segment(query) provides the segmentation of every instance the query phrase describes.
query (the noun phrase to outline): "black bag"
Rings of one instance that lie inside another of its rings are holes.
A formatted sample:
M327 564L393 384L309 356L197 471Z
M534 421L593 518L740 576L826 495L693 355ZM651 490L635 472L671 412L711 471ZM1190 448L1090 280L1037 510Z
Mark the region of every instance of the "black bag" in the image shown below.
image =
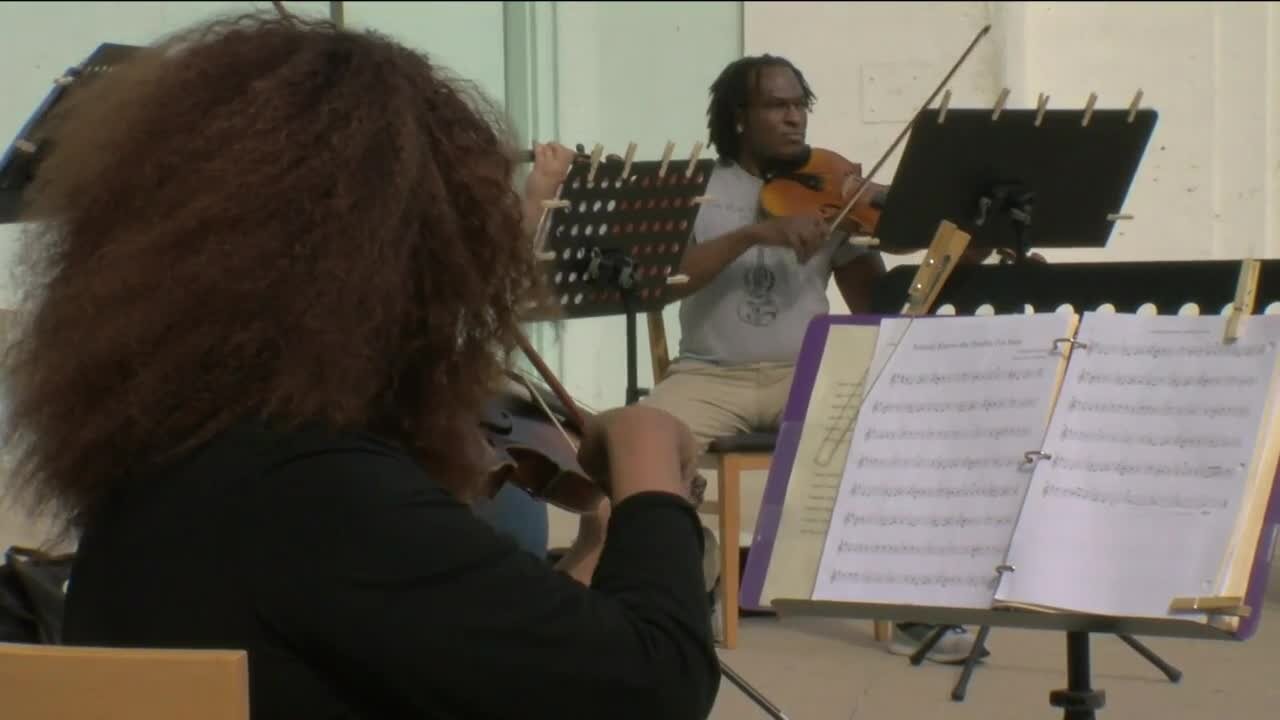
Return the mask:
M0 567L0 642L35 644L61 644L66 587L70 576L74 553L53 555L34 549L14 546L5 551L5 564Z

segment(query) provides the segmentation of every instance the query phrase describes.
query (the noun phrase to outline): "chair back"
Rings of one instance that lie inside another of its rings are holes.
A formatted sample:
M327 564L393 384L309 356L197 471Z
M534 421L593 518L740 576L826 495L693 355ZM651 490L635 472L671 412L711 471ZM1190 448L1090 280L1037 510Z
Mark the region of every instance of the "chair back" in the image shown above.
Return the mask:
M224 720L249 720L248 656L244 651L132 649L0 643L0 717L28 720Z

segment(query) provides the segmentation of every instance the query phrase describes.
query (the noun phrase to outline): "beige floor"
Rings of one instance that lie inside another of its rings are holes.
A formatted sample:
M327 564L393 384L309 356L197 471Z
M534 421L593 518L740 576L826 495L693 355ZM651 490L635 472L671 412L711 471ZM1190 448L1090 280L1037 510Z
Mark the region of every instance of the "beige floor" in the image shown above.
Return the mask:
M993 654L976 670L963 703L949 699L960 669L929 663L914 668L905 657L890 655L873 642L870 622L756 617L744 619L737 649L720 652L724 661L793 720L874 720L894 718L964 720L1063 718L1063 713L1047 704L1050 690L1066 687L1064 634L993 628L987 644ZM1260 631L1249 642L1235 643L1139 638L1184 674L1179 684L1172 684L1154 667L1114 636L1094 636L1091 642L1094 686L1106 691L1106 704L1097 719L1181 719L1248 720L1280 717L1280 577L1273 577ZM716 720L769 718L729 681L724 679L712 717Z

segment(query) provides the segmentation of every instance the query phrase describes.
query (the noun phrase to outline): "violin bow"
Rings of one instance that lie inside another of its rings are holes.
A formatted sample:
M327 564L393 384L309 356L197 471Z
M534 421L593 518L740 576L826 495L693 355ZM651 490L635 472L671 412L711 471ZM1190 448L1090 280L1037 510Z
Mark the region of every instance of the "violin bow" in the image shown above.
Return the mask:
M987 24L978 33L960 57L925 102L920 109L904 127L893 142L863 179L861 184L828 229L828 237L851 210L867 188L876 174L894 151L902 142L921 115L925 112L967 59L977 45L991 30L991 25Z
M521 329L516 327L516 339L520 348L559 401L563 404L571 419L579 428L585 431L586 423L585 416L570 395L534 348L528 338Z
M586 423L584 414L563 386L533 347L528 338L521 329L516 327L516 340L521 350L530 361L556 397L565 407L572 421L585 433ZM690 481L690 498L696 506L702 503L708 482L700 473L696 473Z

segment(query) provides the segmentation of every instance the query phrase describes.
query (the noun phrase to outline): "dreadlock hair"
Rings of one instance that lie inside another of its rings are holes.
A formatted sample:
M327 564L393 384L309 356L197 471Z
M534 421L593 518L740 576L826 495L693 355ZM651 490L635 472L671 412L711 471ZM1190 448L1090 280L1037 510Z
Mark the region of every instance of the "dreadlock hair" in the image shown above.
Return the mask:
M759 83L760 69L772 66L786 67L794 73L804 93L804 100L810 105L817 99L803 75L788 59L768 54L744 57L729 64L709 87L710 100L707 112L709 136L709 144L715 147L721 163L726 163L737 159L742 151L741 138L736 129L736 112L747 108Z

